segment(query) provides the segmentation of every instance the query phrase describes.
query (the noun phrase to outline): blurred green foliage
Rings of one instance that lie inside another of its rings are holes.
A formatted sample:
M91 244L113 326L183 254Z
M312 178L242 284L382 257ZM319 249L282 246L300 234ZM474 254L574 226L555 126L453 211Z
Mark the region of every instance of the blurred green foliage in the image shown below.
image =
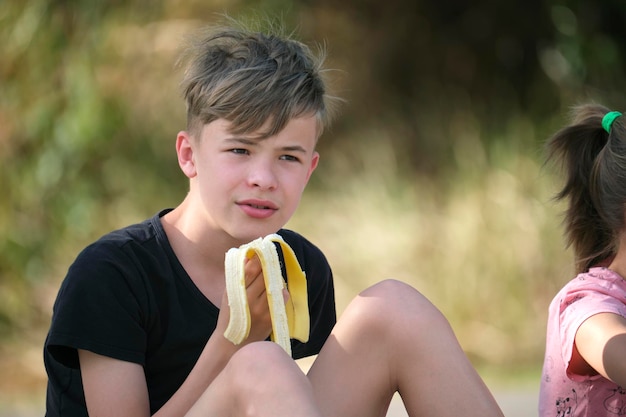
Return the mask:
M348 101L338 122L321 140L322 166L312 180L310 195L322 202L325 196L353 196L344 206L316 206L317 212L304 212L321 225L364 195L351 192L351 186L377 190L396 204L370 211L366 222L384 224L415 209L433 214L429 221L412 221L415 251L406 261L432 254L424 240L438 239L438 234L423 235L434 221L450 227L458 214L453 207L465 203L479 211L496 206L505 211L483 213L483 232L494 234L501 241L518 237L496 232L509 219L524 228L534 221L550 227L538 230L526 252L535 256L562 249L556 218L545 218L535 207L550 198L545 184L538 184L542 140L563 121L564 112L575 102L594 99L624 110L626 3L618 0L443 1L425 0L351 1L221 0L108 0L1 0L0 13L0 340L21 337L30 329L46 329L57 287L71 261L82 247L109 230L143 219L164 207L177 205L188 186L176 163L174 141L177 131L184 128L184 106L177 89L176 51L185 34L225 12L234 16L277 15L305 41L327 44L329 66L336 69L333 90ZM497 308L513 305L510 315L524 314L524 303L508 301L527 290L526 300L540 300L533 308L540 312L556 285L542 287L543 275L555 271L521 266L534 260L528 256L513 260L499 257L497 243L462 258L478 267L471 281L478 289L491 259L510 260L508 284L494 285L502 275L492 277L491 286L500 291L487 296L502 299ZM475 289L481 305L464 304L454 313L448 285L431 292L453 318L479 315L487 304ZM349 276L362 274L357 264L340 265L340 275L357 288ZM536 359L542 343L533 343L529 359ZM525 202L531 202L519 218L514 214ZM361 202L375 206L381 202L374 197ZM446 275L459 275L446 264ZM429 264L428 273L436 274L437 266ZM511 189L519 192L503 203ZM550 256L538 264L549 267ZM448 210L448 217L442 219L441 208ZM530 337L522 331L515 337Z

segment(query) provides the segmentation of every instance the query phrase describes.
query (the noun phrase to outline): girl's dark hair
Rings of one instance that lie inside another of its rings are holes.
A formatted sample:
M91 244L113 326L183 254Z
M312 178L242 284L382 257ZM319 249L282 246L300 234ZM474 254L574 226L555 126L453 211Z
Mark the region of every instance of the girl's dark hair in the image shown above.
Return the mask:
M616 253L619 232L624 228L624 204L626 200L626 136L624 116L618 117L613 123L609 134L602 126L602 119L610 111L606 107L596 104L585 104L573 108L571 123L554 134L547 143L547 160L559 163L565 174L565 184L555 198L568 201L564 220L565 232L568 246L573 246L577 272L583 272L593 266L610 260Z

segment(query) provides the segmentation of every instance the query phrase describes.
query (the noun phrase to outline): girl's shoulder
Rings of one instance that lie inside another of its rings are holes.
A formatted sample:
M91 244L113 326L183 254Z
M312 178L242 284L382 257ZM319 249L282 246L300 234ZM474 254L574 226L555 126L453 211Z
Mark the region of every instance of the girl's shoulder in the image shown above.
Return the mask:
M613 305L621 312L620 315L626 316L626 281L619 275L610 269L602 267L596 267L590 269L586 272L579 274L565 285L559 292L553 301L560 311L564 311L576 305L576 310L588 309L592 310L596 309L600 306Z
M583 288L594 289L613 289L626 291L626 280L611 269L604 267L592 267L587 271L579 274L568 283L565 285L565 289L579 289Z

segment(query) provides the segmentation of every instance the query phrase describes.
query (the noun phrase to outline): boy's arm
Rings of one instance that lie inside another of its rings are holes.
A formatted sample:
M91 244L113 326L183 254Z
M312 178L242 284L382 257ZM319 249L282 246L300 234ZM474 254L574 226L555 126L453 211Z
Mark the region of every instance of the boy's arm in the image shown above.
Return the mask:
M86 402L89 415L97 417L114 416L123 417L127 416L148 417L150 414L148 393L143 369L141 365L104 356L85 350L78 350L81 373Z
M614 313L600 313L592 316L583 322L576 333L574 354L570 366L570 370L583 369L586 363L601 375L622 386L626 386L626 361L623 356L626 349L626 318ZM576 352L581 357L577 362L576 358Z
M227 308L221 308L216 329L209 339L195 365L185 381L172 397L153 416L158 417L183 417L222 370L236 351L242 346L251 342L264 340L270 335L271 323L261 266L258 257L254 257L245 264L246 288L252 320L252 325L249 337L238 347L223 336L229 320L229 312L227 296L223 294L221 305ZM143 367L139 364L116 359L84 350L78 350L84 392L89 415L97 417L150 417L149 396Z
M84 392L89 415L97 417L150 417L149 397L143 367L135 363L124 361L101 355L85 350L79 350L79 358ZM222 369L237 348L224 338L216 335L208 342L196 365L183 384L172 397L154 416L163 417L183 417Z

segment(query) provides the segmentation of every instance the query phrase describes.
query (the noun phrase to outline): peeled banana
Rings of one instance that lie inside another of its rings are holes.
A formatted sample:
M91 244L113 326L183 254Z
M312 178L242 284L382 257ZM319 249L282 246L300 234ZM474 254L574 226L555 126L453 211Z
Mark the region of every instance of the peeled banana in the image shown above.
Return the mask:
M265 283L272 324L271 340L277 343L291 356L291 338L297 339L303 342L308 342L310 328L306 277L299 264L294 252L279 234L271 234L265 237L260 238L236 248L232 248L227 251L225 258L225 269L226 289L230 313L230 320L223 336L235 344L239 344L248 337L250 329L250 315L246 291L244 267L246 259L252 257L256 254L260 259ZM282 250L287 276L287 282L286 286L289 292L289 299L285 302L283 295L285 284L275 243L279 244Z

